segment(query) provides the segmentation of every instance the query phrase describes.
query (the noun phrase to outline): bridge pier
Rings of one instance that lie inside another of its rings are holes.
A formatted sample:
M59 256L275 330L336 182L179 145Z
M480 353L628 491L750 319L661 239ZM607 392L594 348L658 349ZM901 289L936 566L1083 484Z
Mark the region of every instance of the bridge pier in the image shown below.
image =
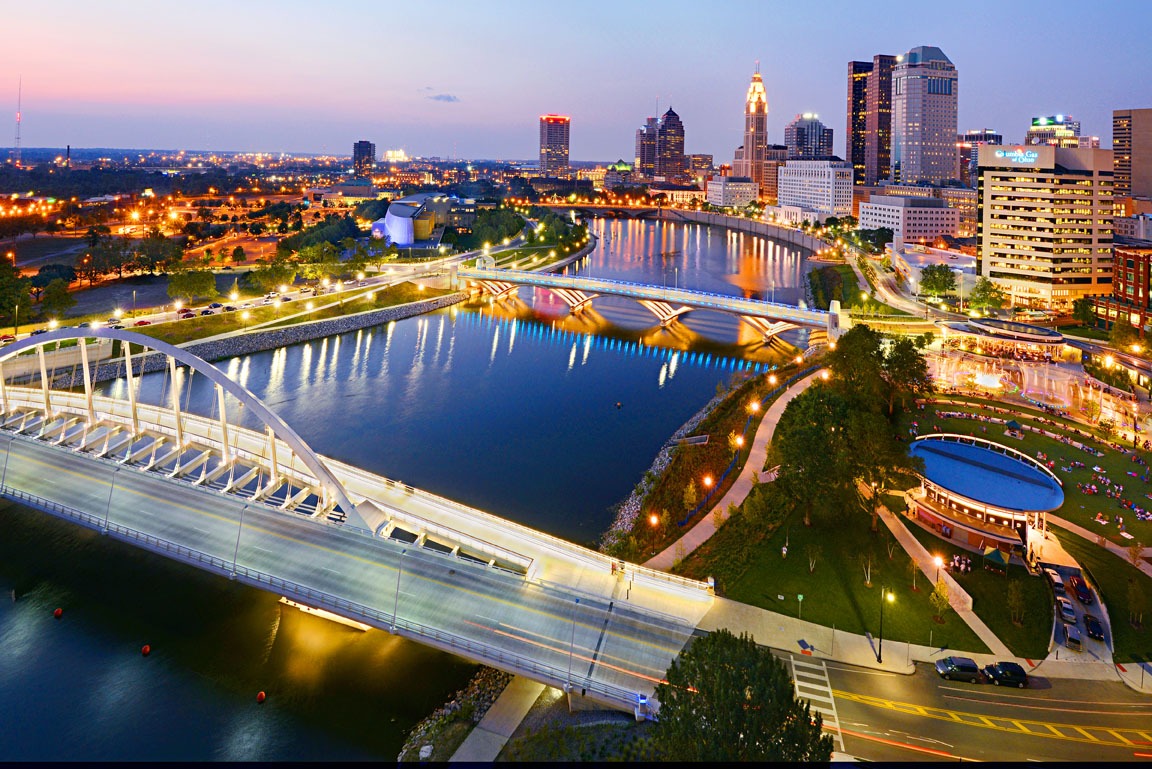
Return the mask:
M741 320L763 335L764 342L768 342L781 332L798 328L798 325L785 321L778 321L774 322L767 318L752 316L740 316Z
M645 299L641 299L637 302L650 311L658 320L661 327L667 327L681 316L691 311L693 307L686 305L676 308L664 301Z
M567 304L573 314L577 314L590 305L593 299L600 295L598 294L589 294L581 290L575 289L551 288L549 290Z

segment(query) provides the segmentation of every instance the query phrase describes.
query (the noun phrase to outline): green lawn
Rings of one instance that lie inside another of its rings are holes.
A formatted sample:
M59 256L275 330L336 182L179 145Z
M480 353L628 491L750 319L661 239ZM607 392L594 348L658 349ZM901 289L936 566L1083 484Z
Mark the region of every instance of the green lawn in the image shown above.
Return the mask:
M1115 555L1084 539L1059 529L1053 529L1066 551L1074 557L1088 573L1090 583L1095 586L1108 610L1113 638L1114 658L1116 662L1152 661L1152 612L1152 579ZM1143 627L1138 629L1130 624L1129 580L1135 580L1144 606L1135 608L1143 614Z
M1095 340L1108 341L1110 336L1109 331L1093 327L1083 326L1070 326L1057 329L1062 333L1073 336L1086 338Z
M1054 619L1052 592L1044 578L1030 575L1022 565L1010 565L1007 577L983 570L976 555L954 545L911 521L905 521L906 526L931 553L939 555L949 562L954 554L966 554L974 560L971 573L954 575L959 583L972 596L974 613L1018 656L1038 660L1047 656ZM1021 580L1026 608L1022 625L1018 626L1012 622L1005 598L1010 580Z
M1124 486L1123 497L1144 508L1152 508L1152 500L1144 495L1152 493L1152 471L1132 461L1130 457L1097 441L1087 442L1105 452L1103 457L1098 457L1040 434L1025 432L1022 440L1006 437L1002 426L965 419L943 419L938 417L935 410L980 413L979 405L994 402L973 399L977 406L969 408L961 404L931 404L925 410L902 414L903 425L915 418L919 422L922 435L937 426L940 430L983 437L1014 448L1035 458L1040 451L1057 464L1053 471L1064 483L1065 503L1054 513L1104 536L1126 548L1132 541L1122 537L1117 524L1101 525L1092 520L1098 512L1110 517L1123 516L1126 529L1138 541L1152 545L1152 521L1138 521L1134 512L1122 509L1116 500L1108 498L1103 492L1104 487L1097 483L1101 493L1094 495L1081 492L1076 484L1091 482L1095 466L1101 467L1113 482ZM1060 426L1042 425L1029 418L1039 413L1019 407L1018 421L1025 425L1032 425L1082 441L1086 439L1067 430L1073 424L1059 419ZM1086 467L1071 469L1069 473L1061 470L1075 460L1084 462ZM1145 474L1149 482L1128 475L1129 471ZM994 405L1016 409L1015 405L1000 401ZM992 414L1000 419L1005 415Z
M796 595L804 594L802 619L858 634L878 634L881 587L894 591L896 601L885 610L884 638L978 653L988 653L987 647L953 611L946 614L942 625L934 621L929 598L930 590L922 574L918 578L918 590L913 590L908 558L885 527L877 532L870 531L870 517L859 513L836 517L829 514L815 518L811 527L804 527L800 514L792 515L767 535L758 539L756 528L740 517L733 518L707 544L687 559L679 571L694 577L716 576L718 588L726 597L794 617L801 615ZM861 555L870 555L872 560L871 586L866 585ZM815 571L810 573L808 555L810 547L820 548ZM788 557L781 555L787 541Z

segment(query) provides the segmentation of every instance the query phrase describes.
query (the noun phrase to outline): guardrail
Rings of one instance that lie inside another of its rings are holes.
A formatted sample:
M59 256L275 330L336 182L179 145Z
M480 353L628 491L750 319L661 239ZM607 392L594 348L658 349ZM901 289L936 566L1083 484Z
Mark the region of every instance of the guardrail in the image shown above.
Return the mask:
M585 676L570 675L567 669L554 666L480 642L419 623L255 569L242 566L230 561L115 523L105 523L103 518L6 485L0 487L0 495L48 513L86 526L191 564L304 602L317 608L325 608L339 615L424 642L431 642L449 651L499 667L512 667L516 672L543 679L547 683L560 686L569 685L608 703L616 703L631 711L636 706L639 693Z

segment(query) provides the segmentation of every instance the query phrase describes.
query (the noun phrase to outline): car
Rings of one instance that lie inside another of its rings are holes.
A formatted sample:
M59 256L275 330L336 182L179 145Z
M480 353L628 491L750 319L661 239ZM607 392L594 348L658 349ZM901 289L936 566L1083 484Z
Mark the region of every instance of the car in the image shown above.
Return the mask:
M292 301L292 298L286 295L282 297L281 298L281 302L288 302Z
M223 307L223 311L226 312L235 312L237 309L237 307L231 305L227 305Z
M182 311L179 315L180 319L185 319L195 317L196 313L190 310Z
M1045 567L1044 572L1052 585L1054 592L1057 596L1061 596L1065 595L1065 586L1064 581L1060 574L1053 569Z
M86 321L80 323L75 326L77 328L89 328L93 325L92 324L91 322Z
M138 327L152 325L151 321L145 320L139 320L132 325Z
M1092 614L1085 613L1084 617L1086 633L1089 637L1100 641L1104 641L1104 631L1100 620Z
M104 322L109 325L113 324L117 324L121 322L121 319L116 317L110 317Z
M1076 616L1074 607L1068 599L1061 597L1057 599L1058 609L1061 619L1074 625L1076 624Z
M366 286L368 281L360 280L357 285L361 287Z
M1075 651L1082 651L1082 639L1079 629L1074 625L1064 624L1065 642L1066 647Z
M352 279L348 279L344 281L343 280L343 285L348 286L354 285L355 281Z
M1026 671L1021 666L1013 662L1004 661L985 666L983 673L984 677L995 685L1016 686L1020 688L1026 688L1028 679Z
M15 341L16 337L11 334L4 334L0 336L0 342L8 342Z
M37 329L31 332L30 336L40 335L41 334L47 333L49 329L45 328L40 328L42 329Z
M209 303L208 308L211 309L219 309L223 308L223 304L218 302L214 302L210 304Z
M972 659L958 656L949 656L939 660L934 664L939 675L946 680L966 680L972 682L976 682L980 680L981 673L980 669Z
M126 327L119 323L115 323L106 327L112 330L122 330Z
M211 309L206 308L202 310L199 314L202 316L210 316L216 313Z
M272 291L265 294L265 299L270 299L274 298L278 296L278 292L274 291Z
M1079 575L1070 577L1068 585L1072 588L1072 592L1080 603L1086 606L1094 604L1094 597L1091 589L1083 578Z
M221 269L228 271L230 271L234 269L231 265L226 265Z
M271 305L274 301L270 298L265 297L260 303L262 305Z

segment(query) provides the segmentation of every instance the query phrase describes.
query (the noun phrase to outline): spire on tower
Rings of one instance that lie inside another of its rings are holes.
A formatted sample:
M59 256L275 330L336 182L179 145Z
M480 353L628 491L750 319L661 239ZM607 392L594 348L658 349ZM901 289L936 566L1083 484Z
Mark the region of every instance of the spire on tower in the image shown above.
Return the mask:
M760 74L760 60L755 60L755 74Z
M21 135L22 89L22 75L18 82L18 102L16 114L15 136L14 149L14 163L17 168L21 168Z

